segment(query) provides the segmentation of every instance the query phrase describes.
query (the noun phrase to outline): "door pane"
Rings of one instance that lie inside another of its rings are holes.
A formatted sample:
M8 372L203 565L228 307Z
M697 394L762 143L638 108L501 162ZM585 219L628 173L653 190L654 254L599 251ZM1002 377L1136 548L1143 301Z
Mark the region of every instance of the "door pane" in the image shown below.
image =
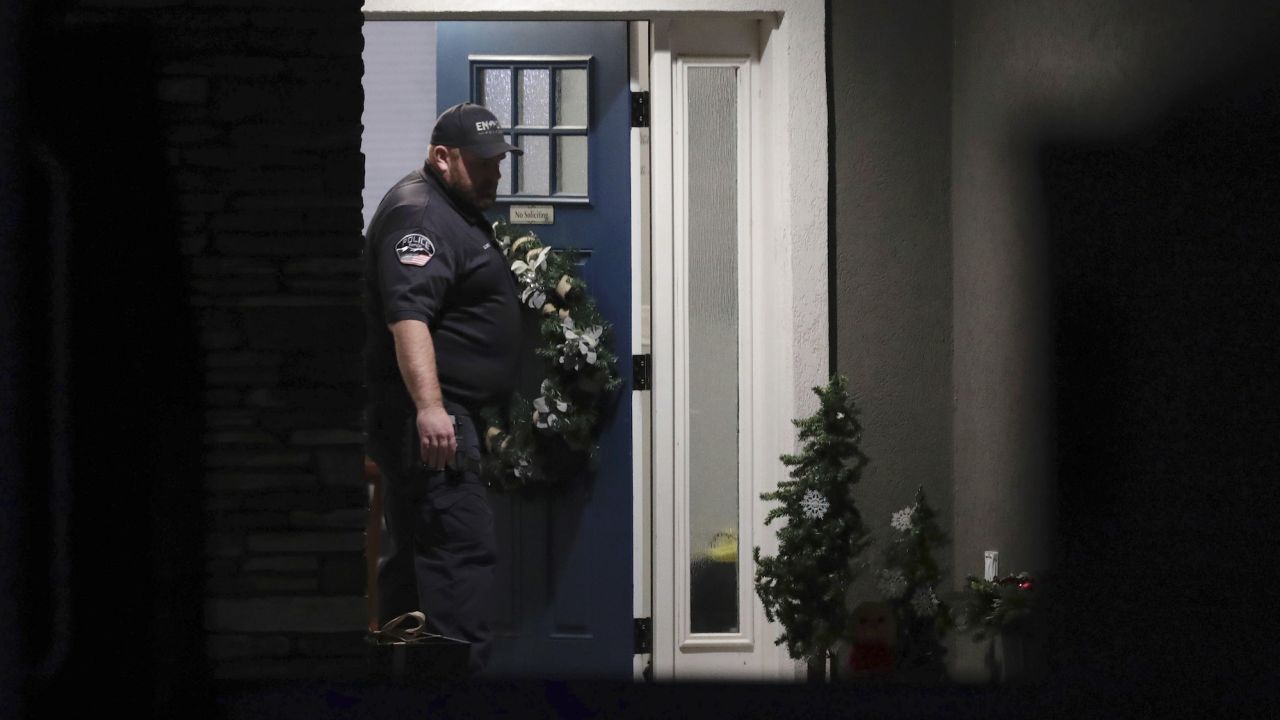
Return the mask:
M587 195L587 168L588 138L584 136L563 136L557 139L557 158L556 189L557 193L571 195Z
M735 632L739 630L737 539L739 508L738 306L737 277L737 70L731 67L690 67L687 78L687 159L689 351L689 440L690 614L692 632Z
M484 69L481 73L481 92L482 104L492 112L499 121L503 128L509 128L511 124L511 101L512 97L511 70L504 68Z
M550 69L526 69L519 71L520 93L520 124L524 126L548 127L550 123Z
M588 121L587 70L582 68L557 69L556 125L586 126Z
M524 155L519 158L519 194L549 195L550 163L549 136L522 136L519 141L519 145L524 151Z

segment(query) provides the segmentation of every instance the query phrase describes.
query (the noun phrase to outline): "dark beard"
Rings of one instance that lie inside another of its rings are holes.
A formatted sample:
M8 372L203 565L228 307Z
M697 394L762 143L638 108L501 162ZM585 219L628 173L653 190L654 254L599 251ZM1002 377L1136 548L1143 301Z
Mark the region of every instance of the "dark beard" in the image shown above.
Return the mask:
M435 177L453 199L476 213L480 213L495 204L495 200L479 197L474 188L464 188L456 183L448 181L438 169L429 163L424 163L424 170Z
M466 202L470 204L475 208L482 211L487 209L493 205L495 201L495 196L491 195L483 197L473 190L464 193L460 193Z
M471 206L474 210L481 211L486 210L494 204L494 196L481 196L474 186L469 188L465 188L457 184L450 184L446 183L454 196Z

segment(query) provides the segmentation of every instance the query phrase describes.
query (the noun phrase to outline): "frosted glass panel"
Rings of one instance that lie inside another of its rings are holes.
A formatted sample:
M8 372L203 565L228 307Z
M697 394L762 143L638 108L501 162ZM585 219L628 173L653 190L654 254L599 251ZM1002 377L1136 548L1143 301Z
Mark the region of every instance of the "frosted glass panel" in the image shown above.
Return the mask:
M503 156L500 166L501 177L499 181L497 191L498 195L507 195L511 194L512 153L508 153ZM512 143L512 139L509 135L504 137L507 143Z
M527 69L519 71L520 93L520 124L526 126L547 127L550 123L550 69Z
M557 139L557 162L556 183L557 193L572 195L587 195L587 171L588 140L586 136L563 136Z
M689 494L691 625L694 633L739 631L737 542L738 538L738 456L739 418L737 254L737 70L731 67L689 67L686 86L687 128L688 286L689 320Z
M524 151L519 163L519 194L549 195L550 165L550 159L549 136L524 136L520 138L519 145Z
M484 69L481 73L481 104L488 108L498 119L503 128L511 127L512 94L511 75L512 71L508 69Z
M587 69L557 69L556 114L556 125L586 126L588 121L588 102Z

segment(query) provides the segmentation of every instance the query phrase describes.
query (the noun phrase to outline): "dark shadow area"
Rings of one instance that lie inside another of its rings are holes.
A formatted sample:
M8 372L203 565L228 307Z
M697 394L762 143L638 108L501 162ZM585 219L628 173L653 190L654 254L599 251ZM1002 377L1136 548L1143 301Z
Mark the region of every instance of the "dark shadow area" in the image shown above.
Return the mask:
M999 691L975 688L887 688L797 684L699 683L645 685L620 682L561 681L514 681L479 683L441 683L416 687L354 684L244 684L219 695L218 711L221 718L406 717L455 718L517 717L578 718L788 718L876 717L986 719L1044 716L1053 699L1026 688Z
M1046 145L1041 155L1052 263L1059 511L1053 596L1047 615L1050 677L1085 694L1133 688L1219 699L1225 704L1260 701L1264 687L1276 683L1275 574L1280 564L1272 535L1280 477L1280 331L1280 56L1269 52L1175 105L1156 125L1130 137L1067 140Z
M25 597L21 590L29 581L16 551L28 537L25 507L30 478L40 472L31 455L38 438L22 430L28 423L27 409L32 403L29 380L36 365L36 353L24 339L31 336L35 318L17 309L26 294L23 284L23 246L17 241L30 224L29 200L23 191L26 176L20 132L23 118L19 99L25 86L25 59L18 50L26 36L23 8L18 0L0 0L0 309L0 414L0 707L15 715L24 713L23 681L27 666L24 626L19 616Z
M16 311L25 372L17 425L22 429L21 500L25 522L20 542L22 647L31 717L71 717L89 706L120 706L159 716L183 707L182 716L199 717L210 705L203 646L203 480L201 466L202 374L196 327L178 242L177 199L166 162L156 90L160 64L146 29L126 26L68 28L40 22L58 16L52 7L44 18L34 18L28 38L24 140L23 222L12 243L19 269Z

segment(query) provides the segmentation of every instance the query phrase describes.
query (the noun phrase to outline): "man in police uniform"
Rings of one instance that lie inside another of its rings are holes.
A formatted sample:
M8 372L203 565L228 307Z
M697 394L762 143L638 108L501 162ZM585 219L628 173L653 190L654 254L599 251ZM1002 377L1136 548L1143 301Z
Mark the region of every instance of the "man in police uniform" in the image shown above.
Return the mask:
M435 633L471 642L471 671L484 667L490 634L484 615L495 559L493 517L478 470L480 452L477 411L487 404L504 402L514 387L520 343L519 305L515 283L482 211L494 204L503 156L523 151L507 143L495 115L480 106L464 102L443 112L435 123L425 165L402 179L387 193L369 224L364 251L366 336L365 359L369 404L366 411L368 453L382 471L386 530L378 565L379 614L382 622L412 610L423 609Z

